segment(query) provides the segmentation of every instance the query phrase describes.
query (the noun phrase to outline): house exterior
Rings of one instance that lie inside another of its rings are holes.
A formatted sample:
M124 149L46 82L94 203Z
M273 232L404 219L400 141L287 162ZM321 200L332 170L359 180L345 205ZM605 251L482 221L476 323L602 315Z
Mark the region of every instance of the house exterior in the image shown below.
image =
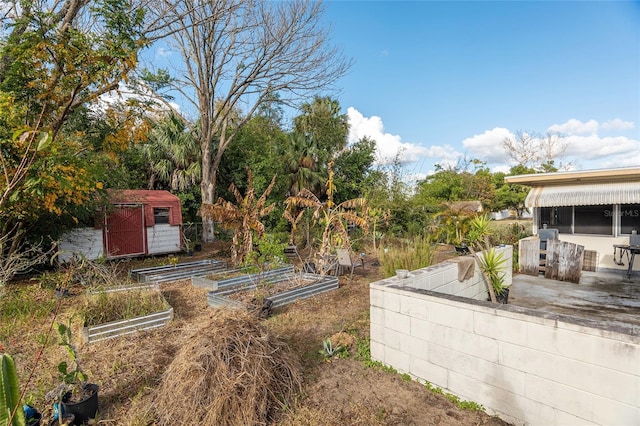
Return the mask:
M557 229L560 240L584 246L585 250L597 252L596 271L613 270L627 270L627 259L623 259L624 266L614 262L614 245L628 245L633 231L640 234L640 167L621 168L547 173L510 176L504 177L507 183L526 185L532 187L524 204L533 212L533 233L538 235L538 230L545 228ZM633 271L640 271L640 258L634 265Z
M112 208L99 214L94 227L77 228L63 235L59 248L61 262L67 261L77 254L92 261L103 256L109 259L117 258L176 253L182 251L182 220L180 199L166 190L110 190L109 195Z

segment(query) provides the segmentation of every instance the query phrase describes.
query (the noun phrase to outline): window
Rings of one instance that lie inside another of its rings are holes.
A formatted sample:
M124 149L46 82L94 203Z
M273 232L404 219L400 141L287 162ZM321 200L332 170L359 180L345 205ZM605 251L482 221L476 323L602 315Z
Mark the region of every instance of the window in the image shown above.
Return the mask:
M169 224L169 208L154 208L153 211L155 224Z
M620 234L631 234L631 232L634 228L640 235L640 204L624 204L620 206L619 214L620 218Z
M596 206L574 206L574 233L579 234L588 234L611 235L613 234L613 205L600 205Z
M557 229L561 233L571 233L572 217L572 207L544 207L540 209L539 228L544 228L545 224L548 228Z

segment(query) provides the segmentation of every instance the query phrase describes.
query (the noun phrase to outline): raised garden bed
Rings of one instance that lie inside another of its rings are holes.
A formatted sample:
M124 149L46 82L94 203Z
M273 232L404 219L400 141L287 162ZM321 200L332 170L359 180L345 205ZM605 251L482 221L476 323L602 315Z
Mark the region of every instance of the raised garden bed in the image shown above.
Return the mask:
M257 300L263 301L273 308L311 297L338 288L338 277L306 273L295 273L292 267L285 267L259 274L254 274L217 281L210 280L206 283L206 279L198 278L191 278L199 281L200 285L205 285L213 289L207 293L209 307L236 307L247 306Z
M188 278L194 276L207 276L213 273L226 270L227 266L226 262L209 259L206 260L173 264L147 268L133 269L128 273L131 279L141 282L152 282L159 283L173 281Z
M83 338L88 344L140 331L164 326L173 319L173 309L158 290L139 288L142 286L123 286L99 292L94 292L88 295L87 302L83 310L84 324L82 331Z

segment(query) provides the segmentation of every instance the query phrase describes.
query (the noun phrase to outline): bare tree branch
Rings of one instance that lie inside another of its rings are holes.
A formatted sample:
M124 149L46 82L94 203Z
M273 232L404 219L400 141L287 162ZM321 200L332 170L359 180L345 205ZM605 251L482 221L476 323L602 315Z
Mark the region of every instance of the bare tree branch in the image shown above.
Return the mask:
M350 62L344 59L340 51L331 45L327 29L321 25L322 6L320 2L304 1L270 2L247 0L165 0L159 3L167 33L172 35L173 44L181 53L185 65L176 71L174 85L199 110L200 142L202 154L202 178L201 189L203 203L214 203L216 190L217 174L223 154L239 130L252 116L262 102L277 93L282 101L293 104L314 92L331 90L334 84L349 68ZM212 238L212 228L205 226L205 240ZM237 111L244 107L239 121Z

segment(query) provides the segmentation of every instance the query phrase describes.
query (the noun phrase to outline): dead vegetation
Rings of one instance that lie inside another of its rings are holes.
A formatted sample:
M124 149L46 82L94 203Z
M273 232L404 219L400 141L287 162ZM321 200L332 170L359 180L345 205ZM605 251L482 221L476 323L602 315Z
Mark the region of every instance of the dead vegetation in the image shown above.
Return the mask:
M369 337L369 283L383 277L372 256L367 256L368 264L355 274L352 281L341 276L339 289L279 308L267 320L258 320L238 311L220 311L207 306L205 289L192 286L187 280L161 284L160 291L174 310L174 319L167 327L77 347L85 371L100 387L100 407L98 424L105 426L142 426L160 424L260 424L302 426L319 425L504 425L502 421L477 411L463 410L444 397L430 392L419 382L404 380L397 374L365 366L358 352ZM56 385L56 365L64 354L53 338L45 344L42 356L34 366L34 361L51 321L63 322L85 295L83 288L72 288L68 298L54 299L52 288L40 288L32 281L10 285L11 297L0 300L0 329L4 334L0 340L0 349L14 355L19 371L21 388L26 388L25 398L42 412L45 420L50 418L53 408L44 403L42 396ZM348 348L349 358L327 361L318 353L325 339ZM11 324L4 325L8 303L16 308ZM219 247L206 247L200 257L216 257ZM30 297L28 305L18 305L17 298L22 295ZM435 254L438 261L447 253L439 248ZM37 310L37 306L50 306L55 302L55 309ZM34 368L34 380L27 384L26 379ZM132 261L126 269L141 267Z
M201 319L196 327L192 329L165 372L156 393L154 407L159 425L192 424L196 423L214 425L265 425L272 421L275 415L282 407L292 405L294 399L301 389L301 377L299 369L287 346L253 316L241 310L220 308L212 311L206 319Z

